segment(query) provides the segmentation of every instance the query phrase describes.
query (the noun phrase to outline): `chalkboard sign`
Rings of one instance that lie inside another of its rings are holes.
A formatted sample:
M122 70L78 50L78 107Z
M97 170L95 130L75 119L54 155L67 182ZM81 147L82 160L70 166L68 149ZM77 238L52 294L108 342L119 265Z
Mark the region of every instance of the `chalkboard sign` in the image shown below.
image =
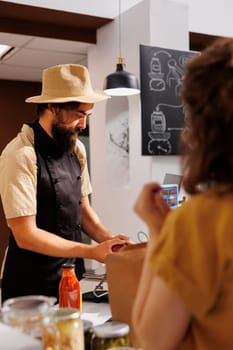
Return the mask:
M158 47L140 45L140 69L141 91L142 125L142 155L177 155L179 152L179 143L180 133L183 127L184 121L184 117L183 108L180 95L180 90L184 73L184 68L187 61L196 54L195 52L175 50Z

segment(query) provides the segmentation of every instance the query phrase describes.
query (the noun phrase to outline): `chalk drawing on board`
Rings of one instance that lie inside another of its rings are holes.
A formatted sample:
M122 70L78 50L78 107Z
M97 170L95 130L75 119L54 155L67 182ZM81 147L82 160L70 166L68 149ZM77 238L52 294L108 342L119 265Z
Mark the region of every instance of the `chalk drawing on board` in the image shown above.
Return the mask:
M179 153L179 140L180 134L183 128L184 118L183 108L181 103L180 90L184 73L184 68L187 61L196 53L185 51L175 50L149 46L140 45L140 68L141 86L142 130L142 155L171 155Z
M168 54L169 57L171 57L171 55L165 51L161 51L159 52L154 54L152 58L151 57L150 67L150 71L148 74L150 78L149 83L149 87L151 91L164 91L166 88L166 84L164 79L164 75L165 75L162 71L162 67L160 59L157 57L158 53L164 52L162 53Z
M106 133L106 148L107 152L106 156L107 166L107 176L108 184L113 188L120 188L128 185L129 181L129 124L128 120L129 116L128 100L124 97L117 97L108 101L107 108Z
M165 104L161 104L161 103L156 106L154 111L151 114L151 129L148 133L149 136L151 140L149 141L148 146L148 151L150 154L167 155L171 154L172 146L170 141L171 133L172 130L181 130L181 128L167 128L166 125L166 120L165 116L163 112L160 108L162 105L165 106L172 108L182 108L182 105L178 106L176 106Z

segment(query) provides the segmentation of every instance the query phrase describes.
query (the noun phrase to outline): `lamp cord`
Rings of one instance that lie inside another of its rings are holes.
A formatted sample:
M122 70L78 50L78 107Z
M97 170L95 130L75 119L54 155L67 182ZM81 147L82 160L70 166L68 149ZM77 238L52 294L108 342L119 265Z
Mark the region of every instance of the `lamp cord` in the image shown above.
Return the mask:
M119 18L118 16L119 20L119 27L118 25L119 29L118 27L119 31L119 53L120 57L118 58L122 58L121 41L121 0L119 0Z

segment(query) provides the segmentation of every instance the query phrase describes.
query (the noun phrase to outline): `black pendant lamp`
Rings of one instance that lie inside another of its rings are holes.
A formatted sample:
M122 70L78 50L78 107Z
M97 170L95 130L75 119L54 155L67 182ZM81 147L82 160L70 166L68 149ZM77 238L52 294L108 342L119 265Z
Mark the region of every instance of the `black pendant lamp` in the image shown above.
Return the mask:
M119 0L119 41L120 55L118 59L118 62L116 66L116 70L115 72L108 75L105 79L104 86L104 90L108 95L115 96L126 96L135 95L140 93L138 81L135 75L126 71L125 68L124 59L121 54L121 0Z

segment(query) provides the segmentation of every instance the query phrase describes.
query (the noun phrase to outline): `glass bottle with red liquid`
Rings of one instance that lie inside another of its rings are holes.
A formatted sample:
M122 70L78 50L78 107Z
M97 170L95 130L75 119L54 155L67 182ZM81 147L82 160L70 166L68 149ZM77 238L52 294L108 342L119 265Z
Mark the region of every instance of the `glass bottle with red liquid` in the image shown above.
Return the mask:
M75 271L75 265L73 264L68 264L68 263L62 265L62 273L61 280L59 284L59 307L70 307L75 308L80 310L80 313L82 310L82 297L80 289L80 285L77 277Z

